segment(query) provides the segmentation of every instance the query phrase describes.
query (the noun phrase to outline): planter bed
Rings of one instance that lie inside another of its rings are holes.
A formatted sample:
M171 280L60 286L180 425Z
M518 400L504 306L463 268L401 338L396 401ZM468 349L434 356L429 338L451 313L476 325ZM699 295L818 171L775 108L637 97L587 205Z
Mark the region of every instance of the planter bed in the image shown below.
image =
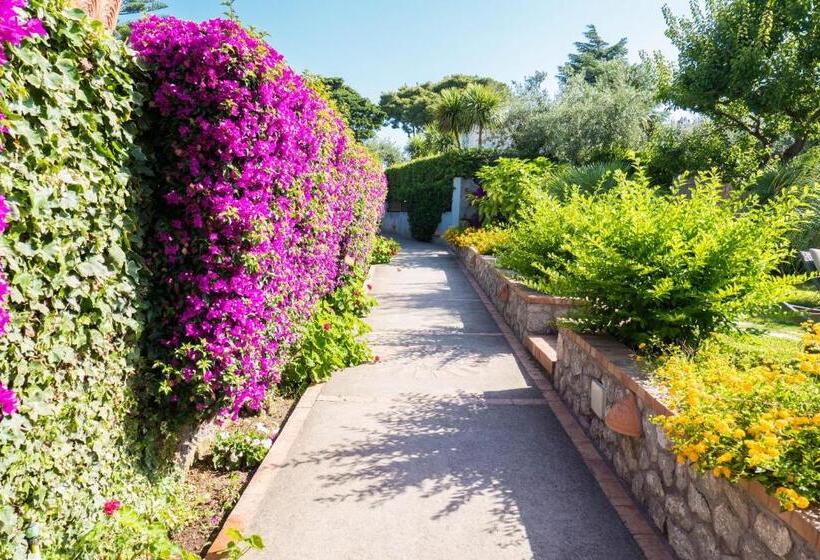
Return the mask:
M546 370L547 376L595 445L665 536L679 557L686 560L742 558L746 560L785 558L791 560L820 559L820 513L817 509L782 512L778 502L758 482L743 480L733 483L696 470L689 464L679 464L662 429L650 421L653 416L674 414L662 403L664 390L652 383L647 374L638 368L633 355L627 347L608 337L580 334L560 328L557 338L546 336L554 327L541 325L565 315L572 301L535 292L512 280L494 265L495 259L481 255L469 248L456 250L459 257L525 345Z
M496 267L496 258L489 256L481 255L473 247L453 249L521 341L530 335L557 334L554 324L555 319L565 316L574 303L569 299L546 295L531 289L513 278L511 274Z

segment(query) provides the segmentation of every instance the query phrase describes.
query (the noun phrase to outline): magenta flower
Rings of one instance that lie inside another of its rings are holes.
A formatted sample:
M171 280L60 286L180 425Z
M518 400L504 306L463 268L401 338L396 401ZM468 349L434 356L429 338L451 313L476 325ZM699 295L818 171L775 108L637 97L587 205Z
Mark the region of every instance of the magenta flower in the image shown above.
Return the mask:
M106 501L103 507L103 511L105 515L110 517L114 515L114 513L120 509L122 505L120 501L115 499L111 499L113 500Z
M7 43L15 46L20 45L23 39L32 35L45 35L46 33L40 21L36 19L32 19L24 20L21 12L27 2L24 0L0 0L0 64L5 64L8 60L4 47Z
M353 267L364 265L383 210L386 182L379 165L353 141L342 120L284 62L281 55L233 21L217 19L198 23L169 18L148 17L133 24L132 45L151 71L150 102L158 117L157 150L161 152L159 221L149 264L155 270L161 270L165 294L158 331L166 353L164 373L174 392L170 400L203 413L214 408L236 417L243 407L258 409L268 389L279 381L283 350L295 341L298 324L309 317L319 299L336 288Z
M11 415L15 413L17 409L17 398L15 392L0 383L0 413L7 415Z

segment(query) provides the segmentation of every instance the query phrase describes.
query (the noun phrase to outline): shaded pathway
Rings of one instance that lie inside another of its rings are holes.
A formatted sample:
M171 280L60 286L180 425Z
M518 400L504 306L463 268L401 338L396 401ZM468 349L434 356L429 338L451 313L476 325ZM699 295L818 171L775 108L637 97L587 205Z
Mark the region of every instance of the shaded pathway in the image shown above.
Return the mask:
M522 373L509 346L451 255L437 246L407 242L391 266L376 266L373 291L380 303L369 320L375 330L369 337L380 362L340 372L325 386L288 455L268 487L260 510L249 522L250 531L262 535L269 550L251 558L384 560L399 559L642 559L642 555L538 391Z

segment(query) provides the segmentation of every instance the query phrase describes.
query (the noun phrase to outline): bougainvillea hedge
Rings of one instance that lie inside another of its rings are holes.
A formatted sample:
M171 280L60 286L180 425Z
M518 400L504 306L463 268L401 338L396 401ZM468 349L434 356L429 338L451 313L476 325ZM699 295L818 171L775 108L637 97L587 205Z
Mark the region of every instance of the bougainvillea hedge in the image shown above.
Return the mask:
M243 407L259 408L269 387L279 381L283 351L294 341L294 323L305 319L320 297L333 291L350 267L364 264L383 208L386 185L378 164L359 147L335 112L285 64L280 54L232 20L213 20L200 23L151 16L134 24L131 42L150 72L150 107L157 117L152 132L158 177L156 238L159 242L148 265L160 274L157 326L160 346L168 350L159 356L164 392L182 408L213 409L236 416Z
M8 229L0 238L0 258L9 284L8 307L11 319L0 342L0 384L16 393L16 414L0 419L0 558L26 559L29 538L37 534L45 553L59 552L103 515L103 504L115 499L149 516L168 511L180 488L158 446L173 423L154 423L171 412L191 412L191 407L230 413L259 403L266 388L278 379L282 350L317 301L342 283L347 273L366 259L383 204L385 183L377 164L356 145L325 102L308 91L274 51L230 22L189 24L173 20L145 22L136 35L145 64L138 67L127 48L77 10L63 12L61 0L30 0L27 13L42 20L47 35L5 49L10 61L0 69L0 88L8 130L0 157L0 189L9 206ZM173 61L160 53L167 48L181 67L201 64L200 57L212 56L213 68L198 68L174 84ZM198 41L207 31L219 34L218 43ZM163 141L141 147L142 136ZM155 393L168 388L164 407ZM205 80L195 87L183 81ZM152 121L156 128L139 134Z

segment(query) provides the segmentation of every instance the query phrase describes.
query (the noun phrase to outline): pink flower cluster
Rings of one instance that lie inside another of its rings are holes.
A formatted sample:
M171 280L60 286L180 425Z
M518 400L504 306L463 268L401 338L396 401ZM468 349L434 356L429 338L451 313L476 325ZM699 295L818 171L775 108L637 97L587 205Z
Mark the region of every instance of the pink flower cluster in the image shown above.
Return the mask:
M26 0L0 0L0 45L5 46L7 43L15 46L20 45L23 39L34 34L44 35L45 31L40 21L36 19L30 19L23 21L21 17L21 10L26 6ZM4 48L0 48L0 64L5 64L8 60Z
M307 317L319 298L333 290L353 265L364 264L383 208L387 184L378 164L353 140L343 123L311 88L285 64L281 55L235 22L219 19L198 23L151 16L134 24L131 44L151 70L151 106L158 118L153 136L159 183L156 234L157 248L148 263L160 277L159 333L168 354L163 360L163 382L173 401L235 415L244 407L259 408L269 387L278 382L283 348L294 340L294 326Z
M15 414L17 407L17 399L15 393L0 382L0 416ZM4 332L9 322L9 314L5 304L8 293L8 286L4 277L0 273L0 335ZM0 234L7 228L7 217L10 210L4 198L0 194Z

